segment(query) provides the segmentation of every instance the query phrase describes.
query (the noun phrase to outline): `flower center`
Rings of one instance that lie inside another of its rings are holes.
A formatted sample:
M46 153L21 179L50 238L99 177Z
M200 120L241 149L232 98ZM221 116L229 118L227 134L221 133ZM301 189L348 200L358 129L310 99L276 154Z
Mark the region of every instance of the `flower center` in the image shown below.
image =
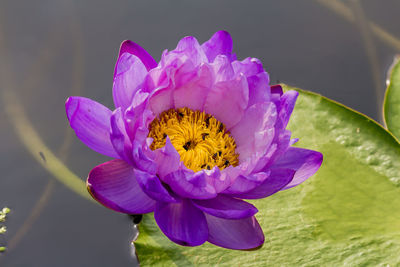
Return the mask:
M170 139L172 144L180 155L181 160L187 168L191 169L196 172L202 169L211 169L215 166L224 169L230 165L234 166L238 166L238 156L235 152L236 145L234 139L230 136L223 123L220 122L211 115L198 111L194 111L188 108L181 108L177 109L170 109L161 113L158 118L155 118L150 125L149 137L154 138L150 147L153 151L165 146L167 135Z

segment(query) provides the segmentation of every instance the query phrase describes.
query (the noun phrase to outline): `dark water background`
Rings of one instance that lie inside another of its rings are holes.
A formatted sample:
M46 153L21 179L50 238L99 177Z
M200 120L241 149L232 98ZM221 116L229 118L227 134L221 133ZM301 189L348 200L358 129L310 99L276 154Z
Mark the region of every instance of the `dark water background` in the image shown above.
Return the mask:
M130 242L134 234L132 220L125 215L117 213L90 202L71 191L53 178L30 154L14 128L16 119L7 112L5 106L21 105L25 114L46 145L72 170L84 180L91 168L109 159L90 150L77 139L68 127L63 104L69 95L87 96L112 108L111 89L114 65L120 42L127 38L143 45L158 61L164 48L173 49L180 38L187 35L196 36L200 42L207 40L216 30L224 29L230 32L234 41L234 49L239 58L252 57L260 58L271 77L272 83L283 82L316 92L345 104L380 121L379 105L385 86L385 73L400 48L370 29L371 21L400 40L400 2L396 0L339 1L335 0L274 1L208 0L197 1L131 0L106 1L90 0L85 1L59 0L24 1L0 0L0 92L14 92L18 97L18 103L0 93L0 156L0 207L9 206L12 211L6 223L8 230L5 236L0 236L0 245L8 246L8 251L0 255L0 266L133 266L137 264L132 254Z

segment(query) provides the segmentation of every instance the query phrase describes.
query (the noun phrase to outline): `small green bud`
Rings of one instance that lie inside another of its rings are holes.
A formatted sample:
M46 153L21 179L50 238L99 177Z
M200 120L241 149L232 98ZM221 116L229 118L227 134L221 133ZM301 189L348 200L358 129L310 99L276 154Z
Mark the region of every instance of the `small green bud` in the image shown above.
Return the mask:
M6 214L10 212L10 209L8 207L5 207L2 209L2 213Z
M2 226L1 228L0 226L0 234L4 234L7 230L6 226Z

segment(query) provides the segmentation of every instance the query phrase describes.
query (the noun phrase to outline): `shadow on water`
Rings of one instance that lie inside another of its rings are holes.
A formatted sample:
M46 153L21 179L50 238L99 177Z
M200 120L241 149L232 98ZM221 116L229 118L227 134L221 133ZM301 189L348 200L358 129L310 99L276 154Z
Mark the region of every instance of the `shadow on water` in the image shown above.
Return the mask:
M8 249L0 258L0 265L79 266L126 266L137 265L131 241L138 235L134 223L139 223L141 218L121 215L93 203L85 187L84 179L92 167L109 159L91 151L78 141L69 127L64 112L64 101L70 95L88 96L111 107L111 87L114 62L119 42L125 39L133 39L143 45L158 59L163 48L172 49L180 37L191 34L203 42L216 30L225 29L231 32L234 40L235 50L241 58L251 56L261 58L273 81L278 80L320 93L352 107L378 120L384 85L383 74L394 54L400 52L400 30L390 33L383 25L398 23L397 18L385 15L392 9L399 10L400 6L395 0L385 2L382 9L376 9L373 1L353 1L348 5L338 0L318 0L292 4L281 2L244 4L239 0L215 3L210 0L200 2L166 4L160 1L117 1L112 4L104 0L83 2L63 0L35 3L27 1L19 3L6 0L0 6L0 81L1 103L0 123L2 130L1 155L3 160L0 164L3 177L0 181L0 207L6 205L12 208L5 238ZM370 21L369 16L380 21Z

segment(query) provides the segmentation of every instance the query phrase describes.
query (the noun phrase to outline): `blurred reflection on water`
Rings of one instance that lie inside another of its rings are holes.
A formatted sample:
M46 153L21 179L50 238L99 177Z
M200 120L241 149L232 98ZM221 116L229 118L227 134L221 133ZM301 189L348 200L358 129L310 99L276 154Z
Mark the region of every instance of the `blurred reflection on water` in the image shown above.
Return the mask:
M68 126L64 110L64 100L71 95L87 96L112 108L111 88L114 63L120 42L126 38L142 44L157 60L164 48L173 49L179 39L186 35L195 35L202 43L217 30L226 29L233 35L234 48L240 59L249 56L260 58L271 77L271 83L284 82L323 94L379 120L377 105L384 89L384 74L393 57L400 49L395 44L400 35L399 20L400 2L393 0L383 2L376 0L357 1L343 10L344 1L250 1L182 1L168 2L159 0L77 1L66 0L20 1L3 0L0 4L0 90L17 96L15 103L1 95L0 125L1 129L0 151L1 155L0 205L13 208L7 223L7 234L0 245L6 242L9 251L0 257L0 266L129 266L137 264L131 252L130 240L135 236L131 218L106 209L83 198L56 181L31 155L13 128L14 121L4 107L21 107L30 123L46 145L83 180L92 167L109 159L90 150L77 140ZM36 153L46 165L46 153L39 149ZM381 30L387 31L396 39L385 38Z

